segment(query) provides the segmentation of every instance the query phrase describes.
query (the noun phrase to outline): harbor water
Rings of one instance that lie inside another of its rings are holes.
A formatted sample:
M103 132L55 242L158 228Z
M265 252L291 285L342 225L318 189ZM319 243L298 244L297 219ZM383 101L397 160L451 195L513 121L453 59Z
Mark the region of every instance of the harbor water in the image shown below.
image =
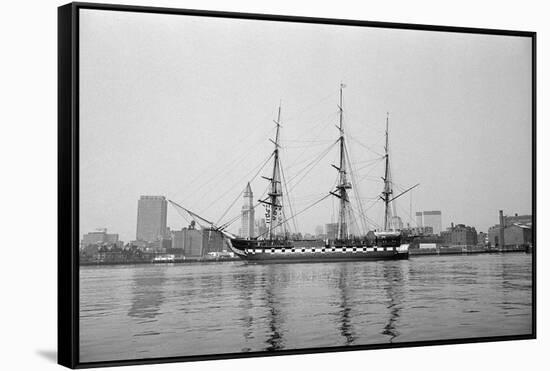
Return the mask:
M394 261L266 265L237 262L100 266L84 266L80 268L80 362L212 354L321 347L392 343L413 341L528 334L532 331L531 254L511 253L505 254L435 256L412 257L408 260Z

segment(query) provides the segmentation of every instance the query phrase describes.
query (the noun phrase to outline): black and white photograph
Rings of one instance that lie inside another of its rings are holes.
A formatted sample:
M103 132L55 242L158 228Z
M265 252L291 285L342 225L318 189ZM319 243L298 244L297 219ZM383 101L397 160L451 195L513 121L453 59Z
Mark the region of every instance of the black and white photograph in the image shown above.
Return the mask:
M345 349L533 338L535 333L534 298L535 213L533 36L528 33L444 30L414 27L291 19L258 19L248 16L97 8L78 7L77 216L78 246L59 248L77 250L78 302L78 362L84 364L164 358L260 354Z

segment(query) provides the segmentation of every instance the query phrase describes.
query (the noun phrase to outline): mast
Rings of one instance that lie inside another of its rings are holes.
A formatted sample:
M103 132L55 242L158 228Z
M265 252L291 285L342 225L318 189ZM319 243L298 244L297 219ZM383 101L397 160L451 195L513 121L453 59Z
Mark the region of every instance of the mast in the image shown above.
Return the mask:
M391 175L389 156L389 112L387 112L385 138L385 171L383 179L384 181L384 186L381 197L384 202L384 231L388 231L390 226L390 219L393 215L397 215L394 202L393 201L420 185L419 183L403 191L394 197ZM392 231L396 228L392 225ZM412 207L412 201L411 203L411 209Z
M389 219L390 213L390 198L393 192L391 184L389 164L389 112L387 112L386 122L385 141L385 169L384 180L384 189L382 193L382 197L385 205L384 210L384 231L388 230Z
M281 104L279 104L277 119L275 122L276 126L276 133L275 140L273 142L275 147L273 153L274 160L273 165L272 177L267 179L271 181L270 182L269 202L268 205L270 211L269 214L269 225L268 229L269 233L269 240L273 239L273 234L274 230L273 225L277 219L277 212L280 207L279 199L282 195L280 184L280 175L279 152L279 147L281 108Z
M345 149L345 141L343 123L343 89L345 85L341 83L340 85L339 104L339 124L338 128L340 133L339 140L340 157L339 162L339 167L336 167L339 173L339 183L337 187L338 192L337 196L340 200L338 223L338 232L337 237L341 240L347 238L348 235L346 219L347 215L347 203L349 202L347 190L351 188L351 184L347 181L346 172Z

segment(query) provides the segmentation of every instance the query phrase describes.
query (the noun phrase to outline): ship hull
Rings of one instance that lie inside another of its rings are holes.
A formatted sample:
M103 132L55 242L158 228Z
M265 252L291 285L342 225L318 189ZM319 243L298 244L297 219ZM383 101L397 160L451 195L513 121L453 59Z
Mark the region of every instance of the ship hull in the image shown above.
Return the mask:
M300 243L300 241L285 241L278 244L263 245L260 241L238 240L231 240L231 248L240 258L248 262L255 263L303 263L326 262L368 261L387 260L395 260L408 259L408 244L403 244L399 246L380 247L375 245L369 246L362 244L342 245L330 244L326 244L322 241L306 241L309 243Z

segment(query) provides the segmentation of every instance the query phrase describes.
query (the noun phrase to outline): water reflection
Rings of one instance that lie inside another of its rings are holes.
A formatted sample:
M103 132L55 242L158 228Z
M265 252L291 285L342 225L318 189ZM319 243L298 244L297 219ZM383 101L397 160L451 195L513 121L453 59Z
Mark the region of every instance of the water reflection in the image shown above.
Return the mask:
M268 311L267 318L268 316L268 337L266 341L267 346L266 351L274 351L284 349L284 343L282 327L284 319L282 313L284 308L280 300L276 299L277 290L283 289L285 280L278 280L277 273L284 274L287 268L284 266L267 266L267 276L262 273L262 286L265 287L265 304Z
M384 284L384 290L388 299L388 302L386 307L389 311L389 317L381 333L389 337L389 342L392 343L395 338L399 336L399 331L397 330L398 320L402 309L403 289L404 284L403 279L402 265L400 264L388 263L383 265L382 274L385 281Z
M412 259L408 261L357 264L251 265L233 263L81 268L80 356L82 361L90 361L226 353L351 345L488 336L528 334L532 326L531 297L532 287L529 255L508 254L475 257L455 256Z
M154 322L156 316L160 315L160 307L164 300L163 288L166 281L165 272L165 268L154 269L144 276L143 272L136 268L133 273L131 285L132 289L131 301L131 305L127 313L130 318L142 319L138 323Z
M249 342L253 340L253 332L254 318L251 313L254 308L253 299L253 293L255 282L255 275L250 272L246 272L233 275L232 286L238 290L239 296L239 306L242 316L238 319L242 326L245 345L250 343ZM241 351L246 352L252 351L250 347L246 346L241 349Z
M347 269L347 265L344 265L340 271L338 282L338 288L340 295L340 306L339 304L340 312L339 310L340 318L340 326L339 328L341 335L345 340L345 345L352 345L355 340L355 335L351 323L350 313L351 311L349 296L349 285L347 282L348 274Z

